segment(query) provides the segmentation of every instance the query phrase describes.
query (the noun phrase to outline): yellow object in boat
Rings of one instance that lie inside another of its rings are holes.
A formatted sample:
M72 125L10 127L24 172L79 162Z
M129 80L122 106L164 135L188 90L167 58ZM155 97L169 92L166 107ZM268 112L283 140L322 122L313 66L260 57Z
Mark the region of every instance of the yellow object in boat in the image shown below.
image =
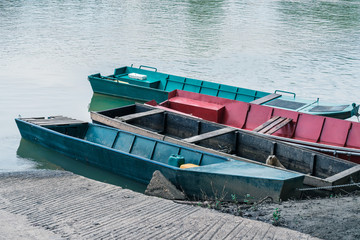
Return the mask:
M199 167L199 165L192 164L190 163L186 163L188 164L183 164L179 167L182 169L192 168L195 167Z

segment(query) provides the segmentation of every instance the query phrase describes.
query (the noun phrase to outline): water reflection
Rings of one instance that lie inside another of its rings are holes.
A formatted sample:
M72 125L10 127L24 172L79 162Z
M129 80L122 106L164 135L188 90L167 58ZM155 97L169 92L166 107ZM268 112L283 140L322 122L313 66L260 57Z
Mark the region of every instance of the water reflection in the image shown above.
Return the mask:
M306 23L313 25L325 25L330 28L342 30L350 29L355 27L359 31L360 11L360 5L359 1L277 1L277 9L282 15L284 23L290 22L302 22L302 26Z
M66 170L85 177L99 181L108 183L126 188L131 189L135 191L143 193L146 189L146 185L139 183L129 179L98 168L96 168L84 163L68 157L54 151L33 143L24 139L21 139L20 144L17 150L17 156L32 161L35 165L34 169Z
M207 25L219 24L222 24L222 20L224 15L224 1L222 0L210 0L206 1L202 0L189 0L188 2L187 11L189 15L189 17L193 24L200 24L201 28Z
M221 32L224 25L225 16L224 13L224 1L218 0L211 0L207 1L201 0L189 0L186 7L185 28L181 30L184 34L183 38L190 55L199 54L204 56L208 56L220 50L217 46L218 46L221 39ZM194 31L187 31L190 27Z
M135 102L134 100L123 98L118 97L114 97L106 95L94 93L91 99L91 101L88 108L89 111L98 111L116 108L132 104L136 103ZM144 102L141 102L137 101L137 102L142 103Z

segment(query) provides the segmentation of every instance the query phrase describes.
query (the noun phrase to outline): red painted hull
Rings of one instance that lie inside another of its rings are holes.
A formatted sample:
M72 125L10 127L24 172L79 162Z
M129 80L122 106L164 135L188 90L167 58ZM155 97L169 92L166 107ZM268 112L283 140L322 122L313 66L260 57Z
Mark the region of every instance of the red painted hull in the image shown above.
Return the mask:
M328 152L328 154L335 154L342 158L353 162L360 163L360 123L343 120L327 117L313 115L248 103L180 90L176 90L169 93L169 97L167 101L161 103L157 106L192 115L207 120L242 129L252 131L275 116L290 118L290 122L275 132L268 136L274 137L286 141L295 143L299 145L310 146L316 150ZM153 101L147 104L156 105ZM354 153L350 155L347 153Z

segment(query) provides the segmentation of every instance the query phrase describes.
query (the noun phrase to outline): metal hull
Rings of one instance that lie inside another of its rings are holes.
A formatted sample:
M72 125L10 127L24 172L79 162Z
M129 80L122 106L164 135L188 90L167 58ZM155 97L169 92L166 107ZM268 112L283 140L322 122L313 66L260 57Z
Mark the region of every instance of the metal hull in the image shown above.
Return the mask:
M209 104L215 104L223 107L224 109L217 122L226 125L250 131L256 131L261 128L260 133L264 133L268 137L275 138L284 141L292 142L305 147L310 146L319 150L323 149L324 153L332 154L360 164L360 123L327 117L313 115L263 106L210 96L178 90L169 93L169 99L159 104L158 107L171 110L193 115L207 120L212 121L218 113L214 111L210 112L204 112L203 109L209 109ZM277 129L274 124L274 132L266 132L272 125L268 123L275 117L280 117L291 121ZM156 106L155 101L147 103Z
M287 169L305 174L304 184L317 187L330 186L355 182L360 180L360 165L347 161L313 151L291 145L275 139L270 139L261 134L235 129L229 128L224 125L214 123L194 117L170 111L162 111L151 106L139 104L135 104L119 108L96 112L91 112L91 118L95 122L114 127L146 136L211 153L241 161L246 161L259 164L265 164L265 161L269 155L275 155Z
M135 85L104 79L101 78L96 75L92 75L89 79L91 86L94 92L102 94L133 99L138 100L144 101L155 100L161 102L168 98L168 92ZM123 85L125 87L119 87Z
M327 116L344 119L357 114L359 106L349 104L341 105L337 105L328 103L320 104L319 100L313 101L295 98L296 94L278 90L273 93L265 92L232 86L194 79L167 74L154 71L144 70L141 65L140 68L127 67L123 67L115 69L114 74L109 76L101 76L101 74L92 74L88 78L94 92L104 94L115 96L135 99L143 101L155 100L159 102L165 101L169 92L177 89L240 101L247 102L253 102L260 105L265 105L299 112L303 112L315 115ZM129 77L132 73L139 74L147 78L140 80Z
M182 190L190 197L201 199L206 195L207 198L218 198L215 193L224 188L227 194L224 199L231 200L231 193L240 198L248 194L258 199L269 196L276 201L298 196L299 192L295 189L302 187L303 175L243 162L232 161L220 156L213 155L133 134L102 126L84 123L43 125L35 123L39 120L15 119L22 137L73 158L110 171L136 180L145 183L149 182L154 171L158 170L177 187ZM195 161L197 157L202 157L199 161L200 166L192 169L182 169L168 165L164 160L174 152L182 154L190 161ZM127 144L129 149L125 150Z

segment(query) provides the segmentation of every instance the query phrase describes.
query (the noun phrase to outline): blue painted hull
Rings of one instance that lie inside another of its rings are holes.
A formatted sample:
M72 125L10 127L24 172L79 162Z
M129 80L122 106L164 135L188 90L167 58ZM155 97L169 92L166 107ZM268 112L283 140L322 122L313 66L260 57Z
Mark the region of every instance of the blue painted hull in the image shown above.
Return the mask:
M148 183L151 179L153 172L158 170L177 187L185 192L188 196L198 199L220 197L220 193L224 188L226 193L225 200L231 200L231 194L235 194L240 199L248 193L256 200L270 195L276 201L298 196L297 188L301 188L304 177L303 175L250 163L229 160L223 157L205 153L137 135L94 124L76 124L68 126L56 126L44 127L19 119L15 119L22 137L73 158L144 183ZM199 167L187 169L182 169L172 166L167 163L168 156L177 152L184 156L191 163L198 163Z
M144 101L155 100L159 102L165 101L168 97L168 91L164 91L136 85L123 83L124 82L118 82L101 78L94 75L89 77L89 79L92 89L97 93L119 97L128 98L136 100Z

